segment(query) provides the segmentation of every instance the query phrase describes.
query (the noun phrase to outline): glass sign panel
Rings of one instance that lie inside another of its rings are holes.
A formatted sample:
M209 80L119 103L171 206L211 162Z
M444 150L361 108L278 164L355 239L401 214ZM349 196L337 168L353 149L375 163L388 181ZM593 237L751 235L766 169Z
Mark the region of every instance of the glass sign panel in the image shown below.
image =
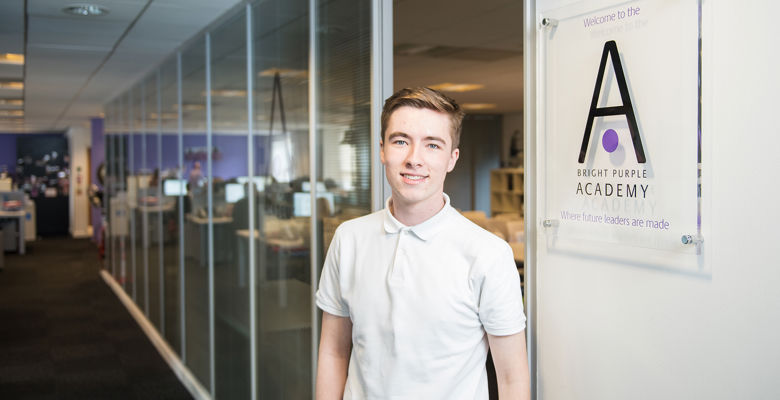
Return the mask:
M632 1L614 3L595 9L582 2L539 16L542 129L541 145L544 152L544 208L548 247L555 248L567 242L618 244L677 253L696 254L697 246L683 244L682 235L700 238L698 220L699 17L697 1Z

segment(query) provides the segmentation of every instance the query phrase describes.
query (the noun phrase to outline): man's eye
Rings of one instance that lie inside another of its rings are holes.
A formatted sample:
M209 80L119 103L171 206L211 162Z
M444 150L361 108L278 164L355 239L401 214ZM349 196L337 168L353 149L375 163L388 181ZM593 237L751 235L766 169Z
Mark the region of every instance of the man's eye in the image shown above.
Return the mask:
M392 143L399 145L405 145L406 143L406 141L402 140L396 140Z
M432 149L439 149L440 147L440 146L434 143L430 143L429 145L428 143L428 147Z

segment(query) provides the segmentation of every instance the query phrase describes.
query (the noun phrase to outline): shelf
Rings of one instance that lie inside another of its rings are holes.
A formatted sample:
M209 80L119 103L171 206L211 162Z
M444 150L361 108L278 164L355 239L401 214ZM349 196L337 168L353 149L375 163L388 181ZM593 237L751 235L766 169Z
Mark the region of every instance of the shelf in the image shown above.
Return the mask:
M512 213L523 215L523 196L524 172L523 168L500 168L491 171L491 214Z

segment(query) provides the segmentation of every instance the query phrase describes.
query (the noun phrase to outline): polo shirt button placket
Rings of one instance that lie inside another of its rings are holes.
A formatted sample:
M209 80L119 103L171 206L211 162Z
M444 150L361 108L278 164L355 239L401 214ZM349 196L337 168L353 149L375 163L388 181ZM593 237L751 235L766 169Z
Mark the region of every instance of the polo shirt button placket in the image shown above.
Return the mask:
M402 282L404 279L404 266L403 257L405 253L403 249L404 249L404 242L407 240L403 238L408 235L412 232L407 228L402 228L399 232L399 236L397 242L395 253L392 273L391 277L391 281L398 282Z

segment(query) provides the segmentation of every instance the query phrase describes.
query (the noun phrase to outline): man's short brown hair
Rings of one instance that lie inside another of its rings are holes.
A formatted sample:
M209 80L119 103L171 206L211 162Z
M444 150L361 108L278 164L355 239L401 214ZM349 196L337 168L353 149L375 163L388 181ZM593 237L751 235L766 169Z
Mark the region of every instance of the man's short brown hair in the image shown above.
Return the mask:
M450 118L452 147L451 150L458 148L462 122L465 113L455 101L447 96L436 90L425 87L417 87L413 88L405 88L398 91L386 100L384 106L381 117L381 125L382 139L384 142L387 127L391 115L397 109L405 106L422 109L427 109L448 114Z

